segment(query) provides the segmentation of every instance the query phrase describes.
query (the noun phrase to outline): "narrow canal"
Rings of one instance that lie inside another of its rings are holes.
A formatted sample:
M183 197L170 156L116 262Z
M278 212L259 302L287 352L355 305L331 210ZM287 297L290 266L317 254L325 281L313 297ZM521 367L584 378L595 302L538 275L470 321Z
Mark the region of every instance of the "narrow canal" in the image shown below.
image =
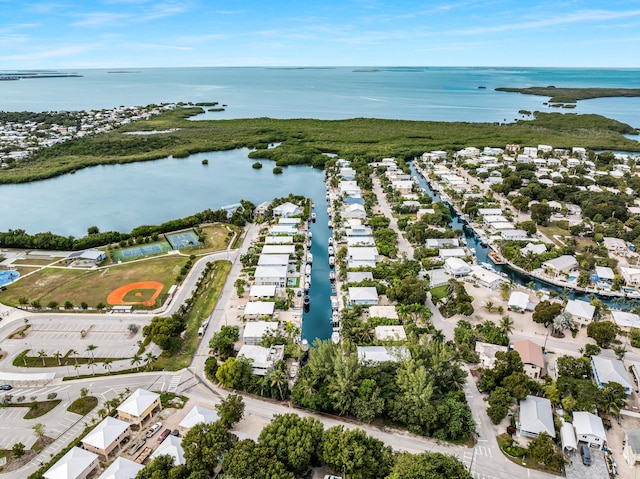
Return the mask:
M451 228L457 232L462 231L468 247L475 250L474 254L479 265L484 262L492 264L496 271L506 274L510 281L523 286L533 286L534 290L545 290L559 294L563 294L570 299L582 299L590 302L594 293L587 293L569 288L563 288L522 273L512 268L508 265L494 265L486 255L492 250L486 246L482 246L480 239L476 236L465 220L460 217L455 209L449 203L445 202L449 207L451 215ZM640 306L640 301L633 299L596 295L599 299L611 309L633 309ZM412 175L418 179L419 184L435 202L442 202L440 196L432 190L429 184L415 168L414 162L409 163Z

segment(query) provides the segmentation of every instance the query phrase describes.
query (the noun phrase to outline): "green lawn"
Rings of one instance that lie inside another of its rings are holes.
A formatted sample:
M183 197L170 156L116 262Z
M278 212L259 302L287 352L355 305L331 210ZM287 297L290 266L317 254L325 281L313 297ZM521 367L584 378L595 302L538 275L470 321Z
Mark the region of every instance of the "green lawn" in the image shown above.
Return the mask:
M238 232L239 228L233 225L217 224L203 226L201 230L205 237L204 245L184 250L183 251L187 253L192 253L197 255L219 251L226 250L233 236L233 232Z
M434 304L436 303L443 298L447 296L447 293L448 285L444 285L434 288L433 287L430 291L432 296L432 301Z
M557 245L563 247L561 246L565 246L559 242L553 235L557 235L562 237L570 235L570 233L567 229L560 228L556 223L552 222L547 226L538 226L538 230L552 241Z
M160 297L174 284L175 278L188 259L181 256L171 256L151 259L143 261L111 266L103 269L87 271L83 270L59 268L45 268L27 277L22 278L6 287L6 291L0 292L0 301L11 306L18 306L20 297L26 297L29 301L38 300L44 308L53 300L63 307L65 301L70 300L75 306L79 306L83 302L94 307L99 303L105 303L109 293L119 287L133 282L144 281L158 281L165 285Z

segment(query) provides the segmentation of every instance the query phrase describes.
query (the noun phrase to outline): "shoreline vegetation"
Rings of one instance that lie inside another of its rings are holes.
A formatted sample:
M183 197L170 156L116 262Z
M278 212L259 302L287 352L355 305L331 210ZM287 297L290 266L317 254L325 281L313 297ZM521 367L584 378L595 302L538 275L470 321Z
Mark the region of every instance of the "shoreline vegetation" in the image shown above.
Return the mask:
M550 97L550 103L562 104L565 103L575 103L580 100L615 97L640 97L640 89L618 88L561 88L553 86L546 87L511 88L505 87L496 88L495 91L507 92Z
M332 153L348 159L395 157L411 158L431 150L454 150L469 146L483 147L510 144L552 144L560 148L582 147L605 150L640 151L640 143L624 137L623 134L637 134L638 130L624 123L598 115L586 115L533 112L533 118L509 123L436 122L359 118L344 120L293 119L287 120L264 118L189 121L191 117L205 112L202 107L182 107L151 118L130 123L110 132L69 141L39 150L31 156L0 171L0 184L25 183L51 178L92 166L156 160L167 157L184 158L196 153L248 148L253 150L248 156L254 160L275 160L275 166L304 165L322 168L329 157L323 153ZM152 135L130 135L132 131L168 131L167 133ZM269 148L275 142L278 146Z

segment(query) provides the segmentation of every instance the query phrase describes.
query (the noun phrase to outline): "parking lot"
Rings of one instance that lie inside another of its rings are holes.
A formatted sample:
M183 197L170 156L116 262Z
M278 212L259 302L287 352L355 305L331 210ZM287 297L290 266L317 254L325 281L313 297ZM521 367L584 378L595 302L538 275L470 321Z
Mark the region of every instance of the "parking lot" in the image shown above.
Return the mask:
M566 479L605 479L609 478L608 472L603 451L591 448L591 466L585 466L582 462L579 450L569 456L571 463L566 465L565 469Z

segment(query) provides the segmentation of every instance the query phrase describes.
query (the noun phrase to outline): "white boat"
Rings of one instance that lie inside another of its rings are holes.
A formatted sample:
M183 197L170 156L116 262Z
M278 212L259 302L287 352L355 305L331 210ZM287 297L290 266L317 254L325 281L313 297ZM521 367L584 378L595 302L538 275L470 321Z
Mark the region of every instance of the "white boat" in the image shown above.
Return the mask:
M335 344L341 343L340 342L340 336L339 332L335 331L333 331L331 337L331 341Z
M331 208L327 208L327 214L330 215L331 215Z
M484 269L492 271L494 269L492 265L491 264L486 262L482 262L481 265Z
M330 256L329 259L329 263L330 267L334 267L335 265L335 258L334 256Z
M328 249L328 254L331 256L335 255L334 254L334 250L333 246L329 246Z
M310 275L311 273L311 265L309 264L307 264L305 268L305 273L306 275Z
M310 289L310 284L309 282L305 282L304 288L306 292L307 291Z
M332 310L337 311L338 307L338 301L337 296L330 296L331 306L332 306Z
M333 228L333 224L331 220L328 221L328 226L329 228Z
M309 231L308 236L309 238L313 238L311 237L313 236L311 231Z
M310 253L308 253L307 256L307 263L312 264L313 262L313 255Z
M305 274L305 282L309 283L310 286L311 282L311 276L307 274L306 276Z
M328 242L329 245L332 245L333 243L333 237L329 237Z
M311 219L314 223L316 220L316 214L317 213L313 212L311 214Z
M331 271L329 277L330 281L335 281L336 277L335 272L333 271Z

